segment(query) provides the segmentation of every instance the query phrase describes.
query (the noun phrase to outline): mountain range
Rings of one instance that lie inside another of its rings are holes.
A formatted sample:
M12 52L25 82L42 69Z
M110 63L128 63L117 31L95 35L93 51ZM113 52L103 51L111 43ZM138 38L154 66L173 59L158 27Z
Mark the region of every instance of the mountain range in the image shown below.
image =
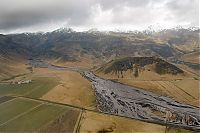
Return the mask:
M75 63L79 65L85 63L88 65L83 65L84 67L91 68L121 57L136 57L153 56L158 57L170 62L176 63L183 64L196 69L197 70L199 69L198 65L199 49L199 29L194 28L186 29L180 28L155 31L150 30L146 30L142 32L137 31L133 32L102 32L94 30L90 30L85 32L76 32L69 28L65 28L63 29L59 29L52 32L42 33L32 33L10 34L6 35L0 34L0 61L2 66L10 67L11 68L15 66L16 62L25 61L25 63L28 59L37 58L51 62L61 64L65 64L70 62L71 64ZM191 62L187 60L188 56L188 53L190 58L197 58L195 62ZM2 73L8 73L10 72L5 72L4 67L0 67Z

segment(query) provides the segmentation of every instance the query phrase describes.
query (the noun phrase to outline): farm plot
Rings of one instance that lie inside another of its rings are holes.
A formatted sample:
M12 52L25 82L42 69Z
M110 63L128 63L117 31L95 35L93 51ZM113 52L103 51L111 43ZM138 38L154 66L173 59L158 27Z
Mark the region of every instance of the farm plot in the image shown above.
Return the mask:
M162 89L165 89L168 93L169 96L171 96L177 100L181 102L182 102L196 106L198 106L198 103L195 103L193 102L198 100L197 97L195 97L194 93L192 93L188 91L187 93L184 89L183 89L175 85L171 82L167 81L158 81L156 82L164 88ZM196 90L194 90L197 94L199 93L197 88ZM189 88L187 89L189 90Z
M119 82L132 86L136 87L141 88L144 90L152 92L163 96L167 96L173 98L178 101L186 103L191 105L198 106L199 106L199 102L200 90L198 81L187 79L175 81L148 81L134 80L124 79L120 79Z
M80 110L76 109L68 109L65 113L55 120L49 124L38 130L37 132L46 133L50 132L57 133L72 133L77 126L76 125L76 124L81 113L80 114Z
M81 119L79 132L81 133L90 132L96 132L101 133L105 132L120 133L124 133L122 132L129 133L134 133L132 132L141 133L164 133L165 131L165 126L158 125L144 122L136 120L119 117L110 115L96 113L94 112L86 111L83 115L82 119Z
M87 112L83 113L82 118L80 122L79 132L81 133L81 132L85 133L86 132L106 132L119 133L123 132L128 133L170 133L196 133L198 132L183 129L166 126L157 125L157 124L148 123L136 120L119 117L110 115L102 114L97 113L89 111L85 111Z
M200 132L196 131L187 130L179 128L169 127L167 125L165 133L198 133Z
M197 99L196 102L194 100L193 102L197 104L195 105L200 105L200 84L199 80L189 79L182 79L184 80L174 81L173 80L174 85L179 88L186 92L186 93L190 95L195 99Z
M77 106L86 108L95 109L96 105L95 98L94 90L92 88L91 83L82 77L78 72L68 71L53 71L55 75L59 78L60 84L55 87L52 89L47 93L40 98L42 99L52 101L60 103L65 103Z
M51 78L39 77L41 78L34 79L32 83L26 84L0 84L0 94L1 96L6 95L22 95L35 98L38 98L42 96L58 84L58 83L55 79Z
M39 98L46 94L48 92L57 85L58 85L58 83L55 79L51 78L46 78L41 80L39 81L41 82L39 82L37 87L31 91L25 94L26 96L34 98Z
M17 98L11 101L9 101L5 103L0 104L0 125L1 125L6 122L21 114L38 105L42 103L36 101L23 99L21 98Z
M145 81L141 80L125 79L119 79L118 81L121 83L129 85L135 87L141 88L147 91L148 91L158 94L165 96L167 96L167 91L160 86L160 85L155 82L157 81Z
M18 117L17 118L12 120L7 123L0 126L0 132L32 132L37 130L43 126L47 124L57 118L63 113L67 110L67 107L62 106L58 105L44 103L44 104L41 105L37 107L32 109L32 110L26 112L22 115ZM11 110L13 111L9 112L11 114L17 110Z
M14 97L7 96L3 96L1 97L0 98L0 104L8 101L13 99Z

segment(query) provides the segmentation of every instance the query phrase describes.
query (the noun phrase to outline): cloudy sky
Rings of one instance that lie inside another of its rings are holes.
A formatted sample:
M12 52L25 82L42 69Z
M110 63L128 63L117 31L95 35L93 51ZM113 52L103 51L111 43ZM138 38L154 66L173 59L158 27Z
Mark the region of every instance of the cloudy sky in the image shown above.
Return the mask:
M0 33L25 32L50 31L62 27L71 27L76 30L87 30L93 28L100 30L142 30L146 28L151 25L156 28L170 28L179 25L184 27L197 26L199 25L199 0L0 0Z

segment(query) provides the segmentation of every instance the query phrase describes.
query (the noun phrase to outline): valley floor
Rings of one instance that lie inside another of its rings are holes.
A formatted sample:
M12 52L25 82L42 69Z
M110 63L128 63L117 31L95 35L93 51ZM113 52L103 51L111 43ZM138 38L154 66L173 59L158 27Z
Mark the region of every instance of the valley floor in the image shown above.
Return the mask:
M0 106L1 111L0 132L63 132L72 133L72 132L76 133L80 132L81 133L88 133L111 132L115 133L126 132L134 132L138 133L143 132L150 133L148 132L157 133L177 133L175 132L187 133L196 132L177 128L148 123L137 120L106 114L96 111L66 104L62 104L56 103L49 101L31 98L20 96L15 96L17 97L12 96L12 99L10 99L1 103Z
M40 132L77 132L83 133L88 132L113 132L117 133L124 132L141 132L164 133L182 132L183 133L194 132L188 130L166 126L150 123L128 118L106 114L98 111L97 108L95 93L90 82L82 77L76 70L66 70L64 71L38 67L32 68L32 72L10 79L5 80L0 83L0 107L1 111L0 116L0 132L33 132L31 131ZM181 81L166 81L168 82L160 81L137 81L133 82L122 79L120 82L140 87L146 90L150 89L150 91L174 97L180 97L178 93L177 94L173 93L180 88L185 91L181 92L180 93L187 97L179 100L187 103L189 100L192 105L198 105L198 102L191 103L193 99L198 99L198 94L193 91L189 92L184 84L183 87ZM161 87L155 90L156 87L162 86L162 83L168 89L171 85L173 88L170 93L163 92ZM22 84L16 84L20 81L25 81L30 79L32 83ZM193 81L189 81L193 85ZM196 88L194 88L195 92Z

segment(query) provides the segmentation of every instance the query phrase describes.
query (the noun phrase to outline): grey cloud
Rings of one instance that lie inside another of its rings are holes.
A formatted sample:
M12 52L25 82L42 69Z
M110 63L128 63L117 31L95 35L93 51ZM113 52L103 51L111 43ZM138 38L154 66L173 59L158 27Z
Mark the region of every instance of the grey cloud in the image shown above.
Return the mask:
M167 9L168 8L170 12L170 18L176 20L177 22L181 22L185 21L186 22L190 22L191 24L191 26L196 25L200 24L199 23L198 19L199 15L199 0L173 0L169 2L166 5ZM166 19L168 19L167 16Z
M6 0L4 0L6 4L1 4L0 7L0 29L2 29L6 30L29 26L33 25L47 22L52 21L54 22L59 21L66 21L68 20L70 24L77 25L84 24L87 20L88 22L88 17L90 14L91 3L93 3L89 0L84 0L80 1L76 0L70 1L66 0L42 0L42 3L38 2L33 2L32 0L19 0L19 3L16 2L16 3L12 1L13 5L7 5L7 4ZM7 6L11 9L6 9L3 7ZM29 3L29 1L32 1L32 2Z
M193 26L198 25L198 0L39 0L1 0L0 9L0 31L11 31L17 29L29 27L37 25L44 25L50 22L54 23L61 22L66 22L70 26L80 26L84 27L85 26L90 27L90 25L99 25L94 22L94 18L100 18L103 25L112 25L113 24L124 25L128 24L136 27L139 26L157 23L157 21L162 21L169 20L172 22L170 23L189 22ZM111 18L109 21L102 21L107 18L101 18L101 14L100 15L93 9L99 4L101 8L101 12L111 11L111 16L105 16ZM162 17L166 20L161 20Z
M144 7L148 5L149 3L154 2L159 0L141 0L143 1L139 0L116 0L118 1L114 0L100 0L99 2L102 6L104 9L114 8L118 7L122 7L126 6L134 8L139 7Z

